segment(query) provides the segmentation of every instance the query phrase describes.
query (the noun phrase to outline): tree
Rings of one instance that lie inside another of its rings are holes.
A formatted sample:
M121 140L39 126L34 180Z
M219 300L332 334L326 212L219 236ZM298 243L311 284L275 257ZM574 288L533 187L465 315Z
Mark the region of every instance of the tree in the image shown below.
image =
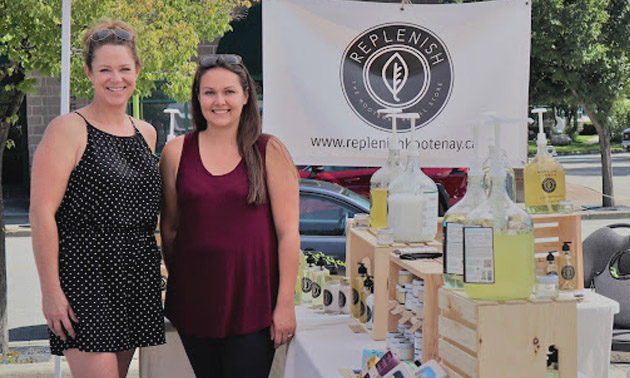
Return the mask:
M163 88L166 94L179 101L183 101L189 97L191 79L196 66L191 60L195 55L200 39L212 41L230 29L229 22L241 10L251 5L249 1L243 0L73 0L72 5L72 46L74 53L72 59L71 88L73 95L82 98L90 97L91 86L83 71L83 60L81 54L81 36L86 27L102 17L121 19L136 27L140 36L137 46L144 65L136 89L141 96L148 96L158 80L167 80L167 85ZM60 73L61 45L61 0L0 0L0 95L0 162L2 157L10 126L18 120L17 113L26 94L32 92L36 80L31 77L34 72L47 76L58 77ZM0 164L0 355L8 351L6 261L4 219L4 209L2 205L2 165Z
M584 109L598 132L601 153L602 173L602 204L606 207L614 207L614 195L610 147L610 129L611 125L609 117L615 103L627 88L630 77L630 0L535 0L532 4L531 89L531 98L533 103L544 103L552 99L565 99L561 103L569 105L575 103Z

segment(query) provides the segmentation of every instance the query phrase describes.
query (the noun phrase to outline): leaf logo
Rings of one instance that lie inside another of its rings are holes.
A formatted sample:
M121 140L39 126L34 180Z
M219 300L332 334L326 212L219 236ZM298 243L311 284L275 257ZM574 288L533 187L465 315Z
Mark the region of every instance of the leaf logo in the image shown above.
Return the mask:
M409 69L407 64L399 53L394 53L387 61L383 67L382 70L381 76L384 83L387 88L393 96L396 101L400 102L400 98L396 95L404 88L409 76ZM387 73L391 71L391 80Z

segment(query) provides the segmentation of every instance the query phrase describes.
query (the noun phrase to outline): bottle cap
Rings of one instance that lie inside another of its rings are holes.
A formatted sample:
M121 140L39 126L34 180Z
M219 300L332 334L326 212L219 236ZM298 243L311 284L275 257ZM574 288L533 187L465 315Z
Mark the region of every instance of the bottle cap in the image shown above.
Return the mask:
M367 268L366 268L364 263L360 262L359 264L358 273L361 274L367 274Z
M373 277L368 275L364 281L364 287L368 288L369 290L373 285L373 280L370 278Z
M308 252L307 256L306 261L308 264L314 264L316 261L315 257L313 256L311 252ZM312 248L311 250L313 251Z
M325 258L322 256L320 256L317 260L316 265L320 267L324 267L326 265Z
M551 252L548 252L548 254L546 258L547 261L551 261L550 262L555 260L555 258L553 254L553 251L549 251Z
M565 241L562 247L562 250L565 251L570 251L570 246L571 242L569 241Z

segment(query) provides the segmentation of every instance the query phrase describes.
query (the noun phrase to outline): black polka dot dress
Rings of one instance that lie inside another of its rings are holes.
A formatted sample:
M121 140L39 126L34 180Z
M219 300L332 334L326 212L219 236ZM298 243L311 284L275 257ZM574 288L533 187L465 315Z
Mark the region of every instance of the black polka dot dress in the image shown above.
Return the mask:
M80 161L71 174L64 197L56 214L59 239L59 272L61 285L79 321L73 325L77 338L64 341L49 331L51 352L56 355L63 355L64 350L75 347L84 352L115 352L165 343L164 325L160 286L160 256L154 235L161 198L161 182L157 159L134 124L135 136L121 137L103 132L89 124L86 119L88 139L86 149Z

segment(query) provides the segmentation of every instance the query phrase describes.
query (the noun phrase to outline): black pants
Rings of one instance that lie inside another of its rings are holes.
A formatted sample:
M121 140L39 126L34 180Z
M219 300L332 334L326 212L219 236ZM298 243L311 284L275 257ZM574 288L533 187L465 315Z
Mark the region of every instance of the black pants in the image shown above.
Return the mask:
M210 338L202 338L186 335L178 332L192 367L197 378L267 378L269 374L275 353L274 344L270 336L270 329L266 328L257 332L243 335L230 336L218 339Z

